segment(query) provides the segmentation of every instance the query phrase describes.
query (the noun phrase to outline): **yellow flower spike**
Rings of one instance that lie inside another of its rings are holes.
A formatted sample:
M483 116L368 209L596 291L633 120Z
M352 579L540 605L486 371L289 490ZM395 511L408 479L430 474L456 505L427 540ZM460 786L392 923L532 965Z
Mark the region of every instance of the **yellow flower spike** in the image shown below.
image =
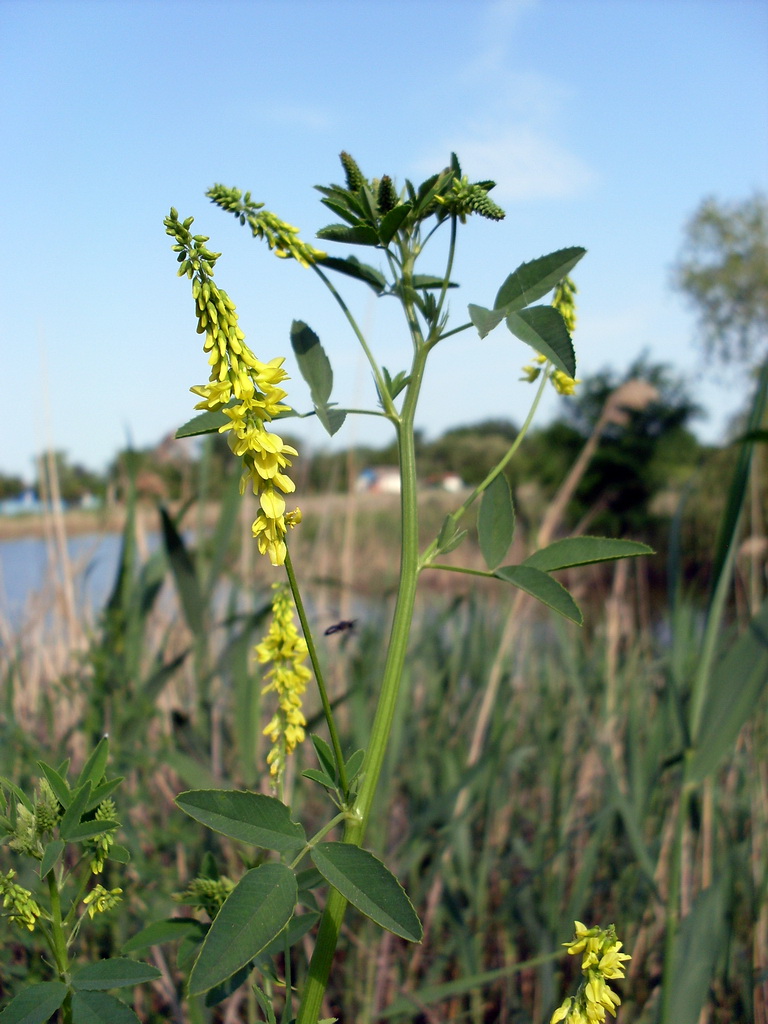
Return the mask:
M573 335L576 325L576 306L574 297L578 289L572 279L567 276L556 287L553 299L552 304L561 314L569 333Z
M279 707L263 731L273 745L267 759L271 774L277 783L285 768L286 759L305 738L306 720L302 710L302 697L312 673L303 663L307 655L307 644L296 628L290 591L286 585L275 585L272 607L272 619L267 635L255 648L256 657L261 664L271 664L262 693L276 692Z
M206 385L194 386L189 390L203 399L195 405L196 409L216 410L227 404L230 400L232 396L232 385L228 380L210 382Z
M263 511L271 520L279 520L283 515L285 511L285 499L272 488L268 488L267 490L263 491L260 497L260 503Z
M623 962L631 959L630 955L619 952L623 944L621 942L617 942L606 951L600 959L598 966L599 970L604 977L611 979L622 979L625 975Z
M235 304L213 279L213 268L220 255L206 249L204 236L191 234L192 217L181 222L174 209L165 221L166 232L175 239L174 251L178 253L182 272L190 278L197 319L197 332L205 335L204 346L210 368L209 383L191 389L201 400L195 408L213 411L222 410L229 421L218 429L228 433L228 443L234 454L242 459L241 494L249 479L262 508L252 526L260 553L267 554L274 566L283 565L286 558L284 502L276 490L286 493L294 490L294 484L283 471L292 464L288 456L298 454L295 449L267 430L264 425L279 414L291 410L283 401L288 394L277 385L288 378L282 356L262 363L245 343L245 336L239 325ZM298 230L256 204L248 207L248 221L255 233L266 238L271 248L279 248L282 255L290 255L305 265L326 255L298 239ZM227 203L240 204L241 193L231 192ZM217 185L209 194L213 199L222 187ZM234 397L239 404L231 408L225 408ZM300 520L294 516L288 525L295 526Z
M554 1013L550 1019L550 1024L555 1024L568 1018L573 1001L573 997L568 997Z
M570 955L583 954L582 965L583 978L575 996L567 997L550 1019L550 1024L596 1024L602 1024L606 1019L606 1012L614 1016L621 1001L618 995L608 986L607 980L624 977L624 961L631 959L629 954L621 953L622 943L618 941L612 925L605 929L595 926L588 929L582 922L574 921L574 939L564 945Z

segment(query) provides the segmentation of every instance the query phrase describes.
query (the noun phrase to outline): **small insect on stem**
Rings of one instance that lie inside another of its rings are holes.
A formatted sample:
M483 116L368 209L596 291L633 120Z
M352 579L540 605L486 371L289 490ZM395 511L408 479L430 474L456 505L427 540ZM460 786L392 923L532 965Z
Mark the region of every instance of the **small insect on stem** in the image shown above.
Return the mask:
M354 626L357 620L342 620L330 626L324 631L324 635L327 636L353 629Z

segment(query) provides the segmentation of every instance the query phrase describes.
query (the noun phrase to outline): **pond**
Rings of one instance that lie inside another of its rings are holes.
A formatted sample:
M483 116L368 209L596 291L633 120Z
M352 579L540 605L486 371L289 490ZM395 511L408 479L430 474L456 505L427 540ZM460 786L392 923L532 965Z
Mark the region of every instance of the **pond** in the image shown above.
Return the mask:
M30 537L0 542L0 614L13 629L21 625L33 599L53 583L55 569L51 564L48 545L44 538ZM92 533L69 538L67 542L68 555L74 578L76 600L80 607L99 607L108 597L118 564L121 537L119 533Z

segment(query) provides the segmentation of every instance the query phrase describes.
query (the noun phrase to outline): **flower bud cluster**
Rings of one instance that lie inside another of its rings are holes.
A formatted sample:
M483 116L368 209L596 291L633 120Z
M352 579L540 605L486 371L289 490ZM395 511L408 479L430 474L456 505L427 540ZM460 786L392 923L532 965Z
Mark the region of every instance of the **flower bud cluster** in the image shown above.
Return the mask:
M61 814L60 805L47 780L43 777L38 784L33 803L33 810L29 810L22 802L17 803L15 824L9 843L10 848L41 860L45 845L44 834L53 832L58 824Z
M191 234L192 217L181 223L173 208L165 220L166 232L177 241L173 248L181 265L179 272L191 278L198 320L197 332L205 334L204 346L211 369L208 383L190 389L202 399L195 408L223 411L229 422L218 429L228 433L229 448L242 460L241 494L249 482L260 503L260 510L252 526L261 554L267 554L273 566L284 564L286 552L285 538L287 527L296 525L302 520L299 510L286 514L284 494L294 491L295 485L284 472L298 451L264 427L274 416L291 408L281 402L287 395L278 385L287 378L282 357L263 364L245 343L245 337L239 326L235 305L213 279L214 266L219 255L205 248L208 237Z
M176 901L185 905L202 909L213 920L234 887L234 883L224 875L216 879L204 877L198 877L190 881L185 890L173 896Z
M561 314L570 335L574 333L576 326L576 310L575 295L578 290L575 283L571 277L565 276L555 288L552 304Z
M269 681L262 690L264 694L273 691L277 694L278 708L272 719L262 732L270 738L273 745L267 759L272 777L279 779L285 768L286 757L304 740L306 720L302 710L302 696L311 677L310 671L303 663L307 656L307 644L296 628L290 591L285 584L274 585L275 593L272 605L273 615L268 634L254 650L260 664L273 664L266 677Z
M5 875L0 872L0 893L4 915L13 923L28 930L33 931L37 920L41 915L41 911L29 890L12 881L16 873L11 869Z
M606 1011L615 1017L617 1008L621 1002L620 997L607 985L608 980L624 978L624 962L631 959L631 955L620 952L623 944L617 940L614 925L604 929L596 926L588 929L582 922L575 921L575 937L570 943L564 943L570 955L583 954L581 969L583 977L576 996L566 998L551 1017L550 1024L592 1024L606 1021Z
M364 187L367 183L366 179L353 157L346 151L340 152L340 160L345 171L346 185L347 189L353 192L358 191Z
M113 827L94 837L89 841L93 852L91 864L91 870L94 875L102 872L111 847L114 842L114 833L117 829ZM95 820L99 821L116 820L116 806L110 798L98 804L95 814Z
M205 194L217 205L238 217L241 225L248 224L255 238L265 240L272 251L280 258L294 258L302 266L307 268L313 263L326 257L326 253L301 240L299 236L299 229L289 224L264 208L264 204L253 200L249 191L244 194L239 190L215 183Z
M549 371L549 380L560 395L574 395L576 386L582 381L572 378L562 371L554 368ZM520 380L531 383L538 379L543 367L548 361L544 355L536 355L532 363L521 368L524 375Z
M121 902L123 889L119 888L108 890L99 883L83 898L83 903L87 906L89 917L94 918L97 913L102 913L108 911Z
M572 334L576 326L576 307L574 298L577 288L571 277L565 276L555 288L552 304L561 314L568 332ZM549 378L558 393L564 395L574 395L576 386L582 381L571 377L563 371L553 368L549 374ZM536 355L533 364L529 364L521 368L524 376L520 379L530 383L538 378L547 359L542 355Z
M399 198L394 186L392 179L389 175L384 175L379 181L377 185L377 205L380 214L385 214L391 210L398 204Z
M450 213L457 216L461 223L466 223L467 216L474 212L488 219L499 221L505 218L505 211L489 198L487 193L495 186L495 182L489 181L470 183L466 175L453 181L450 192L443 196L436 196L435 200Z

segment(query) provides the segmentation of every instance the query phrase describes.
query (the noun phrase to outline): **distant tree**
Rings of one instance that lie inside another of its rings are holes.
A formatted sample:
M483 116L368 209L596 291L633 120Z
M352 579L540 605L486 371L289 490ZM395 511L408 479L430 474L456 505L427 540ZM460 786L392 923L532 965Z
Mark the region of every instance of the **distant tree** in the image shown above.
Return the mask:
M24 481L21 477L0 473L0 500L10 499L18 497L27 489Z
M480 483L510 447L518 432L517 428L509 421L501 419L489 419L476 424L451 429L434 441L424 445L420 454L420 470L424 479L448 473L456 473L468 486Z
M525 464L546 493L552 494L599 424L600 438L571 498L567 513L571 526L586 520L590 531L647 535L652 519L650 504L659 492L678 489L701 460L702 450L687 425L699 411L688 395L685 385L665 365L651 364L642 356L622 376L607 370L582 382L575 396L564 400L561 418L535 433L525 444Z
M768 356L768 201L764 195L757 194L747 200L728 204L709 198L704 200L685 228L685 240L673 274L673 285L687 297L697 313L704 348L707 354L722 362L747 364L762 363Z
M76 504L89 495L103 496L105 489L105 480L101 475L79 464L70 462L68 454L63 451L57 451L51 454L44 454L38 462L38 471L35 482L35 487L39 494L49 496L53 493L51 486L51 462L56 473L59 496L66 504Z

